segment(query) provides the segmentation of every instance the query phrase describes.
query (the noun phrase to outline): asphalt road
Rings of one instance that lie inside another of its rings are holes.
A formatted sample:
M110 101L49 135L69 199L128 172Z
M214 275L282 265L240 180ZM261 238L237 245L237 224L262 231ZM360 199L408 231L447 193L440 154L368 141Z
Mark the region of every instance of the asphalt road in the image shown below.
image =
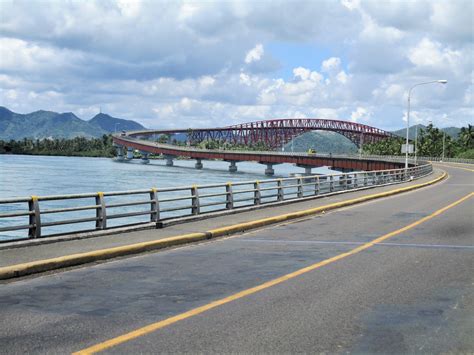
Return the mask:
M0 284L0 353L64 353L78 351L188 311L178 322L161 322L160 329L149 331L108 348L102 347L107 352L117 353L196 352L209 353L246 352L378 352L409 353L474 352L474 222L474 198L469 198L422 223L373 245L366 243L411 224L473 192L474 172L459 168L444 167L450 174L449 179L427 188L331 212L324 215L210 242L157 252L8 283ZM320 266L247 295L240 292L315 264ZM215 307L205 305L236 294L236 299ZM361 244L368 247L353 253ZM202 312L188 312L201 306ZM316 264L334 257L330 263Z

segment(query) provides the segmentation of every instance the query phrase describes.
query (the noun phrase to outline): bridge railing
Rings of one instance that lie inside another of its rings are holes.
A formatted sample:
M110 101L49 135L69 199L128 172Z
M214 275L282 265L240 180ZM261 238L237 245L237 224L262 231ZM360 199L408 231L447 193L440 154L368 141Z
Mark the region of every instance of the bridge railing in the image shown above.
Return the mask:
M219 211L226 211L245 208L253 208L263 205L278 204L357 189L397 183L426 176L432 172L432 164L424 164L407 169L380 170L374 171L343 173L327 175L299 176L286 178L220 184L144 189L140 190L47 196L35 196L5 199L0 199L0 241L6 241L50 237L72 233L97 231L127 226L151 227L174 218L189 217Z

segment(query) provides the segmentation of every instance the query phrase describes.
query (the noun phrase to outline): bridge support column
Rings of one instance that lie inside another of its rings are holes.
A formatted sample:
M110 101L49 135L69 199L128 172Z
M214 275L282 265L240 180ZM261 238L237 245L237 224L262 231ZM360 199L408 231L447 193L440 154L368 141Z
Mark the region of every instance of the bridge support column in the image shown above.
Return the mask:
M229 170L229 172L237 172L238 169L237 168L236 161L230 161Z
M127 149L127 157L126 155L127 160L132 160L133 158L133 148L129 147Z
M198 169L202 169L203 167L202 160L200 159L196 159L196 161L195 168Z
M274 174L273 164L269 163L267 163L266 166L267 166L265 170L265 175L269 176L273 176Z
M305 169L305 171L304 175L308 176L312 175L312 168L314 168L313 166L303 165L297 165L297 166Z
M117 145L116 145L117 159L119 161L123 161L124 159L124 152L123 148L125 147Z
M149 153L145 151L141 151L141 163L144 164L149 164L149 162L150 162L148 157L149 155Z
M164 157L166 160L166 166L173 166L174 164L173 160L175 157L176 156L169 155L165 155Z

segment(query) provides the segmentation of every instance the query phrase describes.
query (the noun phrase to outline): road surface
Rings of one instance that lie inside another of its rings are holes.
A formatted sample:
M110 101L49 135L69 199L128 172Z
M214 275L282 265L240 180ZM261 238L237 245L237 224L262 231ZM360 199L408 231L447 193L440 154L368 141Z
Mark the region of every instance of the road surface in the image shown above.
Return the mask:
M323 215L200 244L187 246L0 284L0 353L56 353L104 351L113 353L200 352L204 353L255 352L474 352L474 309L473 174L472 167L443 167L450 175L447 180L427 188L334 211Z

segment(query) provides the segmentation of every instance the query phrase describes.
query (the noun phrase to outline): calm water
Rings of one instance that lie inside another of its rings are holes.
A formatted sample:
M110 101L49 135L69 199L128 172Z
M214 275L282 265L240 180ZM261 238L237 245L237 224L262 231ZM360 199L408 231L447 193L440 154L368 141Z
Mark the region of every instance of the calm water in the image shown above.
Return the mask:
M228 173L228 163L219 161L203 161L204 169L200 170L194 169L195 161L187 160L175 160L175 166L167 167L164 160L153 160L147 165L141 164L139 160L134 160L130 162L117 162L111 159L102 158L61 157L9 155L0 155L0 198L54 195L59 194L84 193L102 191L113 191L181 186L244 181L269 178L264 175L265 165L247 162L238 163L238 173ZM304 169L288 164L274 165L275 177L286 177L293 173L303 173ZM25 237L26 230L14 232L0 233L0 239ZM24 210L25 206L15 205L0 206L0 212ZM54 233L68 231L69 226L50 227L47 232ZM66 218L84 217L85 213L74 212L74 217L70 212ZM312 170L316 173L327 173L331 170L322 168ZM68 206L60 203L51 203L51 208ZM0 226L4 226L13 222L0 219ZM48 214L42 221L48 221ZM21 224L28 223L23 220Z

